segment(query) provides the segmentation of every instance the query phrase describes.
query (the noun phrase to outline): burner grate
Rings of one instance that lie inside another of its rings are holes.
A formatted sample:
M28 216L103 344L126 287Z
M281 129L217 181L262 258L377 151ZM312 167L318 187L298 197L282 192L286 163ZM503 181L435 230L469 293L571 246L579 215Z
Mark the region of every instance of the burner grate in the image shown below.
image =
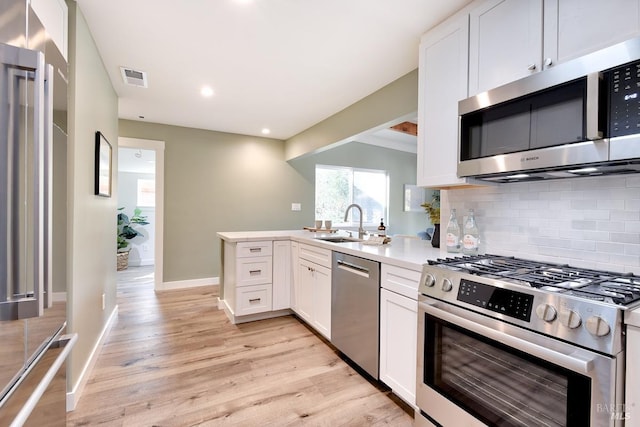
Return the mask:
M589 299L608 302L619 305L629 305L640 300L640 278L631 274L625 274L577 268L564 264L556 264L495 255L478 255L476 256L464 256L460 258L449 258L430 260L429 264L470 274L507 281L525 286L537 288L543 288L552 292L563 292Z

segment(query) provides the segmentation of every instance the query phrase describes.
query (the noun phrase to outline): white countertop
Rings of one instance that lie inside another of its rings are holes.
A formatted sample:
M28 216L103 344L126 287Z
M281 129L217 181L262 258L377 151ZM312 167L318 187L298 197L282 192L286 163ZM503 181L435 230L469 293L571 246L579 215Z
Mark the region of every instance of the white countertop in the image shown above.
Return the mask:
M636 308L636 309L625 312L624 322L628 325L634 326L636 327L640 327L640 308Z
M274 231L218 232L217 234L221 239L232 243L265 240L291 240L361 257L421 272L422 265L430 259L440 258L453 255L445 253L447 249L433 248L430 241L407 237L393 237L390 243L383 245L369 245L357 242L333 243L315 239L319 237L336 236L347 236L345 232L332 233L312 232L304 230L278 230Z

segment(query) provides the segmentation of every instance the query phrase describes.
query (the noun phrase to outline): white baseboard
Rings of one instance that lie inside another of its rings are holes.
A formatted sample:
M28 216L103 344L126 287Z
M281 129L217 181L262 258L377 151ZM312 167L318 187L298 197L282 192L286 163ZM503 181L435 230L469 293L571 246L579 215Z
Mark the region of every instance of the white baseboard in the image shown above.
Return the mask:
M67 292L53 292L52 294L52 298L53 302L66 302L67 300Z
M154 258L145 258L143 259L130 259L129 261L129 265L138 267L143 266L148 266L156 264Z
M194 287L208 286L219 285L220 282L219 277L212 277L208 278L185 280L179 281L165 282L156 285L156 290L169 290L182 289Z
M77 382L71 391L67 392L66 405L67 412L74 411L81 396L85 386L96 363L104 342L117 318L118 314L118 306L116 305L113 310L104 326L99 338L96 342L85 365Z
M236 316L231 308L227 303L227 301L218 299L218 309L222 309L225 313L232 324L238 324L242 323L268 319L292 314L295 313L290 309L285 309L240 316Z

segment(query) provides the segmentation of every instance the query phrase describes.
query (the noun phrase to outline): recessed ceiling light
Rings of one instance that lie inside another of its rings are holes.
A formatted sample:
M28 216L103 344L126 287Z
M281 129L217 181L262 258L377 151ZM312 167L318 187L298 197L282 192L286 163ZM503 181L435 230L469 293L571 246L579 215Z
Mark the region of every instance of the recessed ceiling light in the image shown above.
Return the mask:
M204 86L201 90L201 95L204 97L210 97L214 95L214 92L212 88L208 86Z
M270 129L266 128L263 128L261 132L262 134L266 135L270 134Z

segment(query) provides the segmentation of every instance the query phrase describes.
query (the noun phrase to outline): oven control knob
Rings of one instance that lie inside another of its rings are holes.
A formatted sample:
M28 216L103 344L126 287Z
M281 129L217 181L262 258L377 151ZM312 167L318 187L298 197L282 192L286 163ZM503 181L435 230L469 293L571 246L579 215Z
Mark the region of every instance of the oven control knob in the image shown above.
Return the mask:
M559 319L562 324L570 329L574 329L580 326L582 322L580 315L576 312L572 310L562 310L559 314Z
M537 306L536 311L537 316L542 320L546 322L553 322L557 317L557 313L556 309L552 305L544 303Z
M446 278L444 279L443 279L441 287L442 291L446 292L450 292L452 290L453 286L452 281Z
M429 273L428 272L425 276L424 282L425 286L429 287L433 287L435 283L435 279L433 275Z
M585 324L586 328L591 334L595 336L600 337L608 335L610 331L610 327L605 320L598 316L592 316L587 319Z

